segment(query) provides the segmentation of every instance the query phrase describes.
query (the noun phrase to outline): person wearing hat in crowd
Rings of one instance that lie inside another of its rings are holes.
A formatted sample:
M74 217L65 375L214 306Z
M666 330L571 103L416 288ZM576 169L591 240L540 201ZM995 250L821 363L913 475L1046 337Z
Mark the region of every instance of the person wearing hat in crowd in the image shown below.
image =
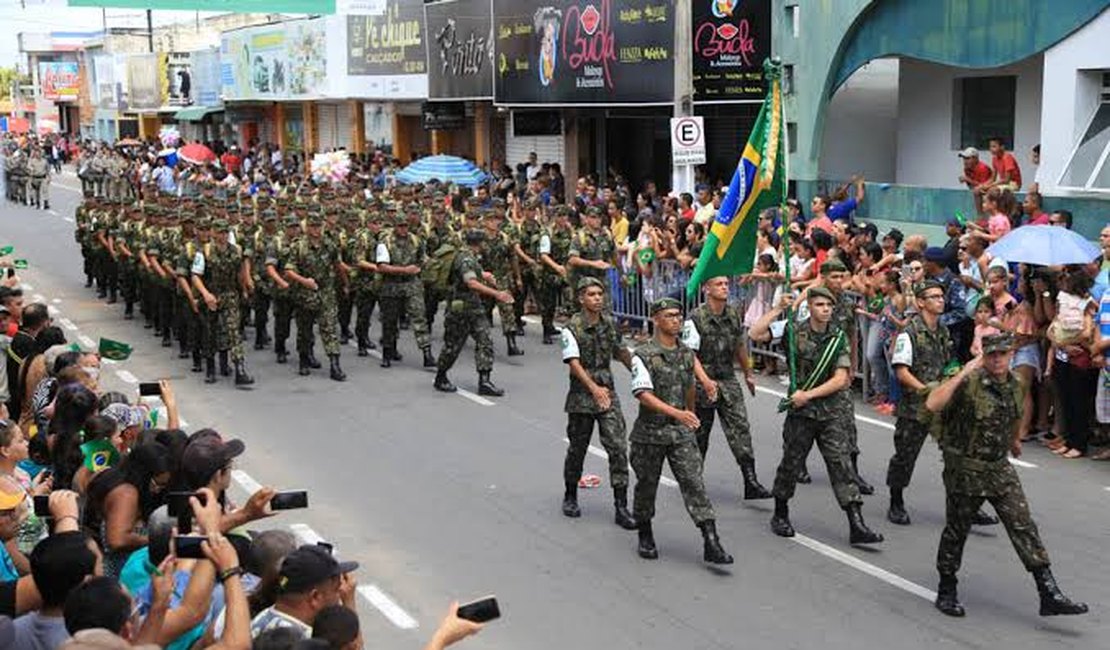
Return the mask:
M960 371L930 392L925 402L926 409L942 419L941 447L944 461L943 479L946 493L946 522L937 551L937 567L940 578L935 606L948 616L964 616L965 610L958 598L956 575L961 565L964 546L975 516L985 501L990 502L1001 519L1016 551L1026 569L1032 573L1040 598L1040 616L1075 615L1088 612L1087 604L1072 601L1061 592L1051 571L1049 558L1031 514L1019 476L1008 460L1008 455L1021 456L1020 424L1024 391L1029 389L1010 368L1014 348L1012 335L1005 333L985 336L982 342L983 354L967 363Z
M434 389L444 392L454 392L458 389L448 378L447 373L453 366L468 337L475 340L475 361L479 377L479 395L502 396L504 391L492 383L493 348L489 333L490 327L481 298L489 298L510 304L514 301L512 294L492 287L493 277L481 268L478 258L485 240L485 230L472 229L465 232L466 247L458 251L451 263L449 279L452 289L444 322L444 344L436 364L437 372L434 382Z
M221 376L229 376L228 358L234 366L236 386L249 386L255 381L247 372L239 322L239 298L242 293L250 293L250 283L242 250L239 246L228 241L229 225L226 220L219 219L213 224L214 238L212 242L199 248L195 255L191 270L193 287L202 299L201 322L203 356L205 360L205 384L217 382L215 366L216 354L219 353Z
M285 279L294 286L293 296L296 306L297 332L297 348L299 359L298 373L302 376L311 375L311 369L317 366L313 352L313 325L318 326L325 353L329 359L329 375L333 381L346 381L346 375L340 365L340 347L337 318L336 291L341 260L338 247L323 236L322 230L323 222L322 214L318 210L309 212L306 233L291 243L287 251L283 272Z
M974 147L967 147L957 154L962 161L963 165L962 171L958 181L966 186L972 194L973 208L976 214L981 214L983 209L982 204L982 198L994 181L995 175L991 167L980 161L980 151Z
M959 219L953 217L946 220L946 235L948 238L943 248L946 258L945 265L949 270L958 275L960 271L959 268L959 256L960 242L965 232L965 228Z
M604 287L597 278L587 277L580 280L577 293L580 310L572 316L561 333L562 358L569 368L570 385L565 402L568 444L563 470L565 490L562 506L564 516L575 518L581 516L577 498L577 491L596 420L600 440L608 455L610 479L614 494L615 524L627 530L635 530L637 526L627 507L629 481L628 462L628 445L625 421L615 389L610 360L616 359L631 370L631 352L622 345L621 336L612 318L604 313Z
M744 383L754 398L755 391L754 375L748 357L742 316L736 307L728 304L730 282L728 277L718 276L707 280L702 284L706 301L690 313L684 324L682 338L683 344L695 351L699 362L695 369L699 381L696 413L700 422L695 437L704 463L715 416L719 412L724 435L733 455L741 470L745 500L768 499L773 495L759 482L756 472L750 427L743 394L744 387L736 376L735 365L738 361L744 373Z
M775 499L775 508L771 523L772 532L783 537L792 537L796 533L789 517L789 501L794 495L798 474L814 441L824 459L831 484L838 503L848 517L851 544L875 544L883 541L883 536L867 528L861 512L862 500L851 462L852 428L854 417L850 400L846 398L851 382L851 364L846 333L834 321L834 306L836 299L828 287L814 286L807 291L809 318L793 326L798 387L779 406L788 412L783 427L783 456L777 471L772 492ZM793 304L793 297L785 294L779 302L752 326L749 336L754 342L767 343L773 339L771 327Z
M572 240L568 255L567 266L571 272L570 280L575 287L581 277L594 277L608 285L608 270L617 265L617 249L610 232L601 226L601 209L595 206L587 208L584 214L583 226L577 230ZM607 293L607 308L612 298Z
M652 303L650 311L654 324L654 336L636 349L631 358L631 389L639 404L639 411L630 435L630 462L636 477L633 511L638 530L638 556L652 560L659 558L652 527L658 488L664 461L668 462L678 484L688 512L703 535L703 560L713 564L732 564L733 558L723 549L717 534L714 511L705 490L702 459L698 450L695 433L701 423L695 413L696 403L695 374L696 354L679 340L683 324L681 303L673 298L663 298Z
M360 567L356 561L338 562L324 545L302 545L282 560L278 583L278 593L276 603L255 616L251 624L251 634L253 639L268 631L279 628L288 628L297 632L300 638L310 638L317 615L328 607L341 604L355 611L355 579L351 574Z
M940 284L944 292L944 311L938 320L948 328L949 334L953 342L955 356L963 363L970 358L970 347L974 332L974 323L967 313L967 293L963 282L948 268L945 250L939 247L927 247L923 255L923 268L926 277Z
M482 268L493 275L495 285L498 290L512 292L513 288L521 286L521 271L518 258L514 253L511 236L501 229L504 214L495 208L484 211L482 222L486 237L479 261ZM490 299L485 300L487 314L491 321L494 308L498 310L502 332L507 342L507 356L520 356L525 353L517 346L516 335L517 329L514 308L517 298L514 294L514 303L501 302Z
M424 367L435 367L437 362L431 351L431 342L424 316L423 286L420 278L426 255L421 239L411 231L407 213L418 212L417 206L410 204L395 218L393 231L382 236L378 241L375 254L375 262L382 279L379 295L381 304L382 336L382 352L381 367L388 368L393 362L403 359L397 350L398 332L402 315L408 316L418 347L422 350Z

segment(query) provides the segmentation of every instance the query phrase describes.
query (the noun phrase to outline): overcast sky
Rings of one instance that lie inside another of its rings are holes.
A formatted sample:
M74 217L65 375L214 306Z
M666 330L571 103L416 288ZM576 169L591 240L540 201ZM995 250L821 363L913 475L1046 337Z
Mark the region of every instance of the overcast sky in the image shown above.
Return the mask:
M66 6L64 0L0 0L0 66L13 66L19 59L17 34L24 32L45 33L59 31L91 32L100 30L103 24L101 8L74 8ZM145 27L145 12L140 10L108 9L107 13L108 27ZM154 23L158 25L196 19L197 11L155 11L153 15ZM210 12L201 12L202 17L214 14Z

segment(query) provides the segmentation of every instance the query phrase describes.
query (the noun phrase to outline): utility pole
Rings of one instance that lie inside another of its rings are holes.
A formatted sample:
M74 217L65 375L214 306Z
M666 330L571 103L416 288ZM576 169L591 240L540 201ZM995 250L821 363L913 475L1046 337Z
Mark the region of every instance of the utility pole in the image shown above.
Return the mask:
M152 24L152 10L147 8L146 13L147 30L148 40L148 52L154 53L153 27Z
M693 116L692 42L692 7L691 0L675 0L674 33L674 117ZM682 165L676 166L672 164L672 191L676 193L693 192L694 184L694 167L690 165Z

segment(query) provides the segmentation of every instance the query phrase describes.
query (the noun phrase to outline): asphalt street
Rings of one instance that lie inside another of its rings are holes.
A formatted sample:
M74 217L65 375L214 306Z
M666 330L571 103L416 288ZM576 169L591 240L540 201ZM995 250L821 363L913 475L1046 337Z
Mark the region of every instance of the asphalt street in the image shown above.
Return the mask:
M527 355L509 360L499 337L493 378L508 394L496 399L435 393L410 332L401 332L404 361L387 370L344 349L345 384L328 380L326 369L298 378L295 364L277 366L270 351L249 353L250 369L258 381L252 390L235 390L229 377L210 387L136 321L122 321L122 305L106 306L84 285L71 217L80 195L73 175L55 179L52 212L0 205L0 245L11 244L31 265L23 274L29 299L52 303L68 337L89 345L102 335L134 344L133 358L107 367L102 382L135 391L134 382L171 377L189 430L210 426L247 442L237 475L239 499L256 484L309 489L311 509L285 513L254 527L292 526L302 537L333 541L342 557L357 560L366 647L419 647L434 629L450 601L497 594L504 617L464 644L472 648L902 648L1105 648L1110 584L1104 572L1109 535L1110 464L1063 460L1030 445L1017 466L1063 591L1092 605L1087 617L1048 619L1037 616L1037 593L1000 526L977 529L969 539L959 583L968 618L951 620L932 608L936 547L945 517L937 447L927 442L906 499L914 525L899 528L885 521L885 489L865 500L864 515L887 541L869 550L848 546L846 520L834 501L819 454L810 454L813 485L799 486L791 516L800 536L786 541L768 530L771 502L741 502L738 472L717 425L704 474L723 543L737 562L724 570L702 564L700 534L687 516L674 482L661 486L655 527L661 558L653 563L635 555L635 535L612 524L611 492L600 444L587 458L587 470L604 478L600 489L580 491L583 518L569 521L560 512L567 376L556 346L540 345L538 324L531 324L522 343ZM769 488L781 449L781 416L776 413L778 383L769 379L748 403L760 478ZM892 449L893 421L860 406L861 472L881 486ZM473 359L467 350L451 375L460 388L477 391ZM618 371L618 390L630 426L636 412L625 372Z

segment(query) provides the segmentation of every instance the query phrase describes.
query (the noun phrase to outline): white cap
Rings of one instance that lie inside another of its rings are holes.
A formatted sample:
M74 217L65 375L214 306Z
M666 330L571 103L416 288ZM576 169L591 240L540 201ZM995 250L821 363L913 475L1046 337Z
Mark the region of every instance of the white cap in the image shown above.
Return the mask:
M958 157L963 158L975 158L979 157L980 153L978 149L974 147L967 147L958 153Z

